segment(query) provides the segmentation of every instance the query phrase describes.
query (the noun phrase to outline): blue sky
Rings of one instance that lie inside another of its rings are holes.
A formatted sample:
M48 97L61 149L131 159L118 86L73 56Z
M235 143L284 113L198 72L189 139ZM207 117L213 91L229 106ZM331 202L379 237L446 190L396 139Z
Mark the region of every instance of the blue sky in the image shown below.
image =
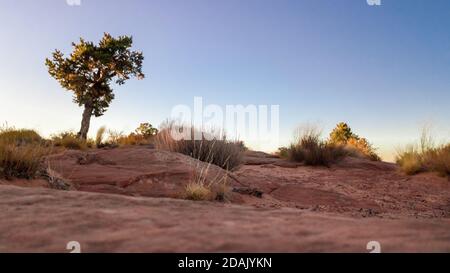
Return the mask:
M148 121L156 125L168 118L172 107L178 104L192 105L194 96L202 96L205 104L280 104L281 145L289 142L296 127L304 122L317 123L327 134L337 122L347 121L355 132L366 137L379 148L384 158L390 160L395 148L417 139L422 123L432 123L437 139L449 140L450 134L450 0L382 0L382 6L368 6L365 0L279 0L176 0L151 1L147 0L81 0L81 6L68 6L65 0L1 0L0 19L0 121L19 127L35 128L45 135L68 129L78 130L82 111L71 100L71 94L65 91L48 74L43 62L56 47L69 54L71 42L81 37L96 41L106 32L116 35L133 35L136 49L143 50L145 57L144 68L147 78L142 81L133 80L115 89L116 99L104 117L93 119L91 132L104 125L120 131L131 132L141 121Z

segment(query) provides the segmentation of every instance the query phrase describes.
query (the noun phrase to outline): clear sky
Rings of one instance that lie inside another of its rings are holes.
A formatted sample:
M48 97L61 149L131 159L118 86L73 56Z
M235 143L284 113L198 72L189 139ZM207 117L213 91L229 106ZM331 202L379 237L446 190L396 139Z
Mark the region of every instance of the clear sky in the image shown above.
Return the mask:
M437 138L449 140L450 134L450 0L381 0L382 6L368 6L365 0L189 0L81 0L81 6L68 6L65 0L0 0L0 122L19 127L35 128L45 135L68 129L79 130L81 109L71 101L71 94L61 88L57 82L48 75L44 61L56 47L69 54L71 42L81 37L96 41L106 32L116 35L133 35L136 49L143 50L145 57L144 68L147 78L142 81L132 80L115 89L116 97L106 115L92 120L91 133L103 125L121 131L130 132L141 122L148 121L156 125L168 118L173 106L179 104L192 105L194 96L202 96L205 104L280 104L281 145L289 142L296 126L305 122L316 123L327 133L338 122L347 121L355 132L366 137L379 149L384 158L390 160L395 148L415 140L423 123L432 123Z

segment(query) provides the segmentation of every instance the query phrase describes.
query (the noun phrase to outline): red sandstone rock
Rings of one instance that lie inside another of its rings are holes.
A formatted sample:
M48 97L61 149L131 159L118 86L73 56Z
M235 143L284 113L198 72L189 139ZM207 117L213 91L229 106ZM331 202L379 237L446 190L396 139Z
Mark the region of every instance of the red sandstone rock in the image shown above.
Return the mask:
M80 241L84 252L225 252L365 252L368 241L380 241L384 252L450 252L450 181L433 174L423 174L411 177L401 174L394 164L370 161L357 158L348 158L330 168L301 166L263 153L246 152L246 164L233 173L228 173L215 166L211 166L183 155L142 147L84 151L68 151L48 158L49 166L63 180L71 183L77 191L58 191L50 188L45 180L29 180L0 181L0 252L65 252L68 241ZM180 193L193 177L194 172L208 168L207 181L213 181L220 177L226 177L231 190L228 202L195 202L163 198L180 197Z

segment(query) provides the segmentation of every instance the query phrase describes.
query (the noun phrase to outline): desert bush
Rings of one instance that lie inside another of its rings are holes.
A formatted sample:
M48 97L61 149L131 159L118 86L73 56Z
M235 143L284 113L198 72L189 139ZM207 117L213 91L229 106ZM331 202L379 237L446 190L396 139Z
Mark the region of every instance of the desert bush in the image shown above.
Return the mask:
M30 179L35 177L38 173L41 162L43 156L49 153L48 148L37 144L33 144L19 145L11 144L0 142L0 178L8 179L15 178L23 178Z
M289 153L290 149L287 147L280 147L276 153L280 158L287 159L289 158Z
M150 123L141 123L139 127L135 130L135 134L141 136L146 139L148 139L157 135L158 133L158 129L154 128Z
M49 153L49 148L45 146L45 143L40 135L33 130L23 129L17 129L4 127L0 129L0 178L6 179L17 178L25 178L27 179L35 177L38 173L42 157Z
M27 129L17 129L10 127L6 127L6 126L0 128L0 140L4 142L5 143L13 143L18 145L35 143L39 143L43 141L43 139L36 131Z
M331 143L337 145L345 145L351 139L358 139L359 137L355 134L352 131L352 130L347 123L341 122L334 128L330 134L329 141Z
M358 153L364 157L368 158L373 161L381 161L381 157L375 152L375 148L373 148L372 144L369 143L367 139L363 138L351 138L346 142L347 149L351 150L355 150L356 154L358 154Z
M111 130L107 131L109 136L107 140L103 146L118 147L124 146L145 145L152 144L156 135L158 134L158 130L148 123L141 123L139 127L134 132L129 134L130 135L125 135L123 132L119 132Z
M228 179L227 180L228 176L227 172L219 172L213 177L208 180L208 176L211 168L213 164L210 163L206 164L200 164L200 161L196 161L195 166L192 166L193 170L193 175L185 189L183 196L184 199L196 201L227 201L231 192L229 187L227 183Z
M443 176L450 176L450 144L446 144L436 148L430 149L424 156L424 165L425 169L436 172Z
M184 198L188 200L197 201L204 201L211 200L212 198L212 193L210 189L204 185L202 184L194 183L190 183L186 186L185 191L185 193Z
M103 146L112 147L116 147L133 146L137 145L146 144L148 143L144 138L133 133L126 135L120 132L109 131L109 136L107 140Z
M101 148L103 146L103 142L104 136L106 132L106 128L104 125L97 130L95 141L95 144L97 148Z
M443 176L450 176L450 144L434 147L428 147L425 151L420 148L410 148L400 152L397 155L396 161L402 171L408 175L414 175L423 172L436 172Z
M424 128L418 145L409 145L406 149L398 151L396 161L402 171L409 175L413 175L422 172L436 172L443 176L450 176L450 143L442 145L435 145L433 139L426 128Z
M330 134L328 142L332 145L337 146L345 146L348 152L348 156L362 156L374 161L381 161L381 157L376 153L376 150L369 141L365 138L360 137L354 133L350 127L347 123L341 122L334 128Z
M155 144L156 148L184 154L192 157L201 161L213 164L227 170L232 170L239 166L242 162L243 157L242 153L245 146L240 142L227 140L226 136L224 135L213 137L207 133L197 131L193 128L188 126L183 126L175 128L173 124L162 129L155 138ZM177 130L189 130L192 136L188 139L175 140L171 135L172 129ZM196 141L193 137L197 134L201 134L201 139Z
M297 138L297 141L289 146L288 148L284 147L279 149L280 156L293 161L302 162L307 165L316 166L328 166L332 163L343 157L347 154L346 151L342 145L334 144L321 140L319 131L313 128L302 131Z
M403 172L409 175L413 175L418 173L424 170L423 166L423 162L422 158L421 153L412 146L411 146L406 149L406 150L399 152L398 153L396 160L397 164L398 164Z
M52 144L56 147L62 147L67 149L80 150L84 150L88 148L92 148L94 144L92 140L83 140L78 137L76 133L69 131L65 132L62 132L58 134L54 135L51 136L51 140Z

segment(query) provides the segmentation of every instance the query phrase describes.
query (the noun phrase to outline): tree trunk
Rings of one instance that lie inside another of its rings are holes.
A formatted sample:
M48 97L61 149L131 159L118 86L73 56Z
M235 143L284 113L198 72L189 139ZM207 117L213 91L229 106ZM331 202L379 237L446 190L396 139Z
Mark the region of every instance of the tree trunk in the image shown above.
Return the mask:
M80 131L79 130L78 136L80 139L85 140L87 139L87 135L89 130L90 125L90 121L93 111L93 107L91 103L86 103L85 106L83 113Z

